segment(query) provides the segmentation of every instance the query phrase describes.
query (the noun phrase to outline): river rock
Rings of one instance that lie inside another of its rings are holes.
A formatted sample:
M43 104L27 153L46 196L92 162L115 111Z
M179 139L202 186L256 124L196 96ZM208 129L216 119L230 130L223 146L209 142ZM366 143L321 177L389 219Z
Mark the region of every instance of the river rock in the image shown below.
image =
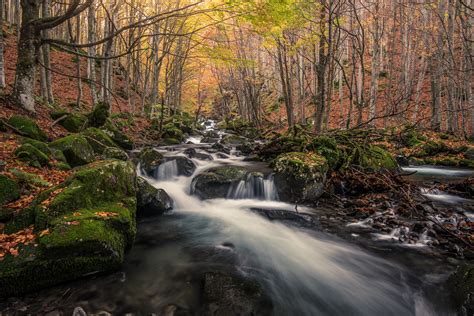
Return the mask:
M200 160L213 160L213 158L211 155L203 153L197 152L196 149L192 148L188 148L190 149L187 149L183 152L190 158L194 158Z
M231 150L231 149L218 142L215 142L211 147L211 148L224 153L226 154L230 154Z
M234 145L234 146L238 145L242 145L248 142L248 139L244 137L236 135L226 135L222 140L221 142L224 144Z
M247 172L245 168L233 166L224 166L222 167L212 168L198 175L193 179L192 192L202 199L225 198L231 186L241 180L246 176Z
M203 291L204 311L203 315L210 316L227 315L225 316L264 315L270 315L272 311L272 302L265 296L261 287L256 281L249 280L237 275L232 275L228 273L218 272L206 272L203 277Z
M67 281L73 280L92 273L109 271L119 269L124 259L125 250L131 247L136 233L135 215L136 211L136 174L134 166L130 163L117 160L106 160L80 168L64 182L43 192L31 203L30 207L15 215L11 223L27 227L33 224L38 233L35 242L23 246L16 257L8 255L0 263L0 297L23 294Z
M474 265L469 263L461 265L457 268L456 272L453 273L448 280L447 284L457 309L460 315L474 315Z
M329 167L326 159L318 154L312 153L291 152L279 155L273 163L273 169L275 173L275 182L279 196L282 201L295 202L314 202L323 194L326 178Z
M162 163L170 161L176 161L177 169L177 175L180 176L191 176L194 172L196 170L196 166L193 161L186 157L180 156L177 156L173 157L165 157L162 162Z
M300 225L300 226L311 227L315 225L313 217L307 214L303 214L293 211L273 209L251 208L251 212L252 211L269 219L270 220L284 221L287 222Z
M151 147L146 147L138 154L137 159L139 165L143 172L147 174L151 174L160 163L161 163L163 159L163 155Z
M147 216L160 215L167 211L172 210L174 202L168 194L167 194L165 190L156 188L149 183L142 177L137 177L137 209L138 215Z

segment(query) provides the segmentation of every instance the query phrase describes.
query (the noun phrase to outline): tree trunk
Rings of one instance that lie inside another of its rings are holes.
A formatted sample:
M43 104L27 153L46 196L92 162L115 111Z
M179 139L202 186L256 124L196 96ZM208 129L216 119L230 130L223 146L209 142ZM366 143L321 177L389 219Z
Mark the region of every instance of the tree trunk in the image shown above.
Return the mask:
M20 52L17 59L15 83L13 93L13 97L17 104L30 112L35 113L35 100L34 96L35 92L35 77L38 54L39 33L31 22L39 18L39 2L36 0L21 0L22 12L22 22L20 30L20 34L18 44L18 52Z
M45 85L45 93L46 93L45 97L49 104L54 103L54 98L53 94L51 78L52 76L51 72L50 51L50 44L43 44L41 48L42 52L43 62L44 73ZM42 17L50 17L50 0L43 0L42 5ZM49 30L43 30L43 38L49 38Z
M0 88L5 88L5 80L4 59L4 42L3 32L3 28L4 4L4 0L0 0Z

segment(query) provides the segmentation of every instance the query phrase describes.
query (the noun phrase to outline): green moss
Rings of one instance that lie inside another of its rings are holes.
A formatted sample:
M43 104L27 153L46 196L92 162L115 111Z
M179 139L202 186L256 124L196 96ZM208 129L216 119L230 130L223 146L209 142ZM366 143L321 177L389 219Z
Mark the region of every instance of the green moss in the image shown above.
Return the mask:
M240 136L234 135L227 135L222 139L222 143L225 144L231 144L235 145L238 144L242 144L246 142L248 140L245 138Z
M344 162L342 162L344 155L342 151L338 148L337 143L335 139L331 137L322 135L315 137L309 146L310 148L326 158L331 169L336 169Z
M96 153L101 154L103 153L106 148L111 147L117 147L117 144L114 142L112 140L108 135L108 134L101 130L97 128L92 127L87 129L82 133L85 137Z
M36 140L43 141L47 140L47 136L38 126L35 121L25 116L15 115L8 120L8 123L20 131L23 135Z
M146 147L139 153L138 158L139 164L140 162L140 167L147 173L149 173L153 171L161 162L163 158L163 155L151 147Z
M182 131L173 123L168 123L164 125L162 131L162 138L167 139L165 138L175 139L179 141L180 143L183 139L184 141L184 135Z
M101 127L105 124L108 119L110 110L110 106L108 103L102 102L98 102L100 103L97 103L92 112L87 115L88 119L88 126L93 127L97 127L97 128Z
M389 152L376 145L370 145L366 151L361 151L357 152L355 156L353 156L352 164L354 164L365 169L377 170L382 169L395 169L399 166L395 160Z
M212 173L221 181L230 181L230 182L242 179L247 173L246 169L242 167L230 166L225 166L227 167L216 168L211 170Z
M78 134L73 134L57 140L49 144L50 149L61 151L64 155L68 163L73 167L83 165L92 162L94 159L94 153L93 149L90 145L86 138L82 135Z
M319 178L328 171L328 164L326 159L322 156L316 153L291 152L289 153L282 154L276 158L272 164L274 171L278 173L291 175L297 180L301 180L306 181L311 180L316 177Z
M18 185L17 182L2 174L0 174L0 206L4 204L15 200L19 198L20 196L20 190Z
M32 173L25 172L19 169L14 168L9 170L18 181L22 186L26 186L31 188L40 187L46 187L50 186L50 183L42 179L39 175Z
M125 161L128 160L128 156L126 152L119 148L113 147L108 147L104 150L103 155L105 159L116 159Z
M56 217L68 212L72 212L81 209L95 206L99 203L120 201L128 196L135 196L136 189L135 184L136 176L134 167L129 163L117 160L106 160L83 167L79 170L63 184L41 194L35 202L38 207L38 211L37 216L42 217L41 224L45 225L48 219ZM41 202L49 197L49 195L57 189L63 189L46 208L41 205Z
M35 214L34 209L30 208L25 208L27 209L22 209L18 211L11 214L12 215L10 219L6 224L4 231L8 234L14 233L31 225L34 224L35 220Z
M162 139L161 143L164 145L178 145L182 142L175 138L164 138L166 139Z
M51 117L55 120L56 120L63 117L65 117L59 121L58 124L64 127L67 131L72 132L74 133L79 132L86 126L87 118L85 115L77 113L70 113L66 111L62 110L61 110L56 111L51 113Z
M67 171L67 170L71 170L71 166L67 163L60 161L56 161L58 162L53 163L53 167L58 168L56 169Z
M113 122L109 119L107 119L104 125L101 129L118 145L124 149L131 150L133 149L133 143L130 138L117 128Z
M33 146L44 153L48 155L52 154L51 153L50 150L48 146L49 145L44 142L43 142L33 139L25 137L24 136L21 140L22 144L29 144Z
M31 166L39 168L43 166L50 166L49 158L48 155L32 145L27 143L22 145L15 150L15 155L21 160L28 163Z

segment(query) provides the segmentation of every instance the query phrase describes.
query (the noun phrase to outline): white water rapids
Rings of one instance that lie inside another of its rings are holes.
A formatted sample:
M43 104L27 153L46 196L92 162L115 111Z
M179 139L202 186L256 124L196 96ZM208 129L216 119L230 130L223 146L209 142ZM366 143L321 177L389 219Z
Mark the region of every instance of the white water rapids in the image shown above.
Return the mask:
M245 258L244 263L238 267L241 272L257 279L269 293L274 305L274 315L433 315L437 314L417 291L412 289L409 285L407 273L400 268L384 260L321 232L308 231L269 220L249 210L253 208L282 209L293 211L295 206L276 201L271 187L273 183L270 178L257 184L266 200L260 199L249 199L256 196L253 182L262 180L251 179L240 183L229 196L239 199L222 199L202 200L189 194L193 177L180 177L170 175L177 168L168 162L160 171L157 179L147 178L154 186L165 190L175 201L174 214L183 214L182 225L195 232L195 244L200 242L220 247L223 243L228 242L235 246L233 251ZM193 176L217 165L217 161L205 161L193 160L198 167Z

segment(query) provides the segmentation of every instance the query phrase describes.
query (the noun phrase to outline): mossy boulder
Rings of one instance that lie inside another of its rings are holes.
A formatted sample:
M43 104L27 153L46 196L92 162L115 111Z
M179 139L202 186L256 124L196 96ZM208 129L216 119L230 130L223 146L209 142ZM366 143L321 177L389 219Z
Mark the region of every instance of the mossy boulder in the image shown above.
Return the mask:
M119 148L115 147L108 147L104 150L103 155L105 159L116 159L126 161L129 159L128 154L123 150Z
M106 148L111 147L118 147L116 143L111 139L107 133L100 129L94 127L91 127L82 132L82 134L86 139L93 149L96 154L102 154Z
M18 256L7 255L0 263L0 297L19 295L63 282L75 279L92 273L109 271L119 269L124 259L125 251L132 245L136 232L136 174L132 164L116 160L108 160L89 165L81 168L63 183L40 194L25 213L33 214L34 226L36 230L38 246L28 245L20 247Z
M181 141L175 138L165 138L163 139L159 142L163 145L169 146L174 145L178 145L182 142Z
M87 140L86 137L80 134L74 134L61 138L49 144L49 146L52 150L56 150L61 151L66 159L68 164L73 167L78 166L84 165L94 161L94 151L93 149Z
M168 123L163 126L162 131L162 138L165 139L174 139L180 142L184 140L184 134L182 130L173 123Z
M398 165L394 157L386 150L379 146L375 145L369 145L365 146L356 146L349 150L350 154L348 154L344 164L345 167L349 166L353 166L367 170L373 171L377 171L383 169L392 170L398 168Z
M441 153L446 153L450 151L450 148L444 142L440 141L429 141L427 142L419 145L415 147L417 151L412 155L416 157L421 157L434 156Z
M51 153L47 143L33 139L25 137L24 136L21 140L21 143L24 144L29 144L35 147L39 150L48 155L52 154Z
M316 153L291 152L279 155L273 162L272 166L275 173L275 182L279 196L283 201L298 202L313 202L323 194L326 177L329 167L327 160L322 156Z
M0 174L0 206L6 203L8 203L17 199L20 197L20 189L17 183L17 182L6 176L2 174Z
M101 129L103 131L111 138L113 142L114 142L122 148L128 150L132 150L133 148L133 143L130 138L121 131L119 129L110 119L107 119L104 125Z
M162 215L163 213L172 209L174 203L170 196L162 189L156 188L149 183L143 177L138 177L137 180L138 185L137 188L137 214L140 216L149 216Z
M71 113L63 110L59 110L51 113L51 118L55 120L62 119L57 123L64 127L68 131L73 133L80 132L86 125L88 119L85 115L78 113Z
M90 127L94 127L98 128L103 126L109 118L110 106L108 103L104 102L98 102L95 106L93 110L87 115L87 125Z
M50 166L49 158L47 154L44 153L35 147L29 144L24 144L15 150L15 155L21 160L28 163L31 166L35 167L40 168L44 166Z
M152 174L155 169L159 166L163 159L163 155L151 147L145 147L139 154L137 158L137 161L142 171L147 174Z
M43 141L47 141L47 136L44 131L41 130L34 120L28 117L19 115L13 115L8 121L9 124L22 133L22 135L36 140Z
M244 179L248 172L246 168L234 166L224 166L222 167L212 168L196 176L192 182L192 193L197 195L202 199L222 198L226 197L232 185Z

